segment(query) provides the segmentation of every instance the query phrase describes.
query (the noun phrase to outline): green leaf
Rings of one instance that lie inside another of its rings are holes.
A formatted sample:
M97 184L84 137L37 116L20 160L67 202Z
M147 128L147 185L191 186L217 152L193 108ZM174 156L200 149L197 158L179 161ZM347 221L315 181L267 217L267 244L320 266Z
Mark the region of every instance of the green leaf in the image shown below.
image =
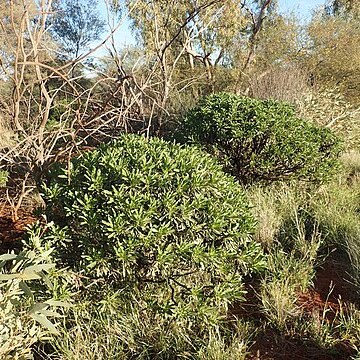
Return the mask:
M31 318L40 324L45 328L52 333L56 335L60 334L54 325L47 317L37 313L33 313L29 315L31 316Z

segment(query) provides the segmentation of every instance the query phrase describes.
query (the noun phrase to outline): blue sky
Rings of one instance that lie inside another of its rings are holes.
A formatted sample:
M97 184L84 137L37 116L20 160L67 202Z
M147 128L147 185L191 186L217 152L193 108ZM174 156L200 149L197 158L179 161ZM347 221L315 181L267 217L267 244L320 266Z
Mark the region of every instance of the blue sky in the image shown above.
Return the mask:
M286 12L293 11L305 20L309 20L313 11L324 4L326 2L323 0L279 0L279 7L281 12Z

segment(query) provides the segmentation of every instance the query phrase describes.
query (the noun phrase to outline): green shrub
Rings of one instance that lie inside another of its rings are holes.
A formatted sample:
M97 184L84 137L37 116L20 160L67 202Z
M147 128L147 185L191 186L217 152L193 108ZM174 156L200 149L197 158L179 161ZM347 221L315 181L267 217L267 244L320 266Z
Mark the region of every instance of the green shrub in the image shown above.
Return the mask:
M70 173L59 172L46 188L49 216L59 223L66 222L69 241L57 244L62 261L92 278L102 279L126 294L127 289L132 297L138 290L142 301L157 311L171 316L191 318L196 322L204 318L203 325L216 322L225 315L228 303L243 298L242 276L263 269L264 259L260 245L250 239L255 225L242 190L232 177L223 173L220 166L207 154L195 148L185 147L158 139L147 140L139 136L125 135L111 145L103 145L97 150L72 161Z
M245 184L261 181L269 181L297 179L321 181L328 179L336 170L338 163L337 159L341 149L341 140L329 130L317 126L296 117L294 109L291 105L273 100L259 100L228 93L219 93L207 97L201 100L199 104L186 115L179 129L177 137L183 141L202 145L209 152L218 156L227 171L232 174Z

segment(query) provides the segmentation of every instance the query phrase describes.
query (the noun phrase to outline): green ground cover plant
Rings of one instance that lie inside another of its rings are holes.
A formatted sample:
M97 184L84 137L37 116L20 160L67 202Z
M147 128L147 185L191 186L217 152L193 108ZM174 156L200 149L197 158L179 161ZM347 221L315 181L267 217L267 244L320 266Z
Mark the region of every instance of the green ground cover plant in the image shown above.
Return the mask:
M54 289L56 281L63 276L62 272L56 268L51 256L52 248L45 249L41 247L41 235L44 227L34 226L29 232L26 248L18 254L10 253L0 255L0 358L6 360L17 360L34 359L33 349L35 344L46 340L59 333L57 320L62 317L63 309L69 306L68 302L61 301L56 297Z

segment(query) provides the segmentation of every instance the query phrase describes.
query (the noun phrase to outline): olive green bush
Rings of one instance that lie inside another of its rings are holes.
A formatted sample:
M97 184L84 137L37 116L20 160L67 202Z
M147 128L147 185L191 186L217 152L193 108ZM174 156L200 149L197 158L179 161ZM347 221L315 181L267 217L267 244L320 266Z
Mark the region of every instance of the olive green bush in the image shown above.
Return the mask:
M48 216L58 224L66 224L65 235L57 244L60 260L66 265L94 280L102 281L125 294L139 297L136 301L145 302L144 306L171 317L191 319L191 323L213 324L226 315L228 304L243 297L242 276L262 270L264 263L264 257L260 245L251 239L255 224L242 189L231 176L226 175L212 157L196 148L170 143L154 138L148 140L140 136L123 135L119 140L109 145L102 145L98 149L72 161L71 168L54 170L50 176L51 180L45 188Z
M203 98L197 106L189 111L181 123L176 135L179 140L201 145L209 152L216 155L223 164L225 169L236 177L241 182L245 184L257 182L268 182L280 180L298 179L314 181L321 181L326 180L336 171L338 164L338 156L342 148L340 139L329 130L315 125L297 117L294 109L291 105L273 100L260 100L227 93L219 93Z
M41 340L49 339L50 335L58 333L57 323L53 320L62 316L56 310L60 308L68 307L68 303L57 301L53 294L55 279L60 276L61 271L55 268L55 264L51 260L52 248L42 249L40 240L42 233L46 228L37 224L28 232L29 238L26 245L27 249L17 254L9 253L0 255L0 358L6 360L18 360L33 359L33 346Z

